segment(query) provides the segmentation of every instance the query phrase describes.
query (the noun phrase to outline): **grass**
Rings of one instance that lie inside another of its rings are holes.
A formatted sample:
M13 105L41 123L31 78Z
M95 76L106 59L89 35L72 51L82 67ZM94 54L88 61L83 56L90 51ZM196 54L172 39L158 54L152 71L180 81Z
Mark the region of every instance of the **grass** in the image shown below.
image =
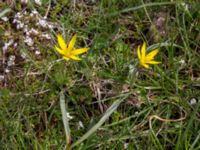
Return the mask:
M60 92L64 91L63 95L67 106L66 110L73 118L69 120L72 149L143 149L152 150L156 149L195 150L200 149L200 119L199 104L200 96L200 58L200 47L199 43L200 37L199 19L200 14L198 1L166 1L162 0L152 1L135 0L67 1L52 1L42 0L42 7L31 1L26 5L13 1L1 2L0 17L8 16L8 21L0 20L0 44L2 48L11 40L15 40L8 48L0 53L1 62L0 85L0 149L66 149L65 131L62 120L62 116L59 103ZM68 42L75 32L78 36L76 47L90 47L89 52L81 56L83 60L78 62L61 60L61 56L54 49L57 33L62 33ZM160 51L156 59L162 62L162 64L151 66L151 69L146 69L139 65L137 57L137 46L143 43L143 41L147 41L149 51L159 47ZM30 33L33 44L26 42L27 37L24 27L17 29L17 25L13 22L18 12L23 13L21 21L29 30L34 29L40 33ZM37 25L45 15L49 24L54 27ZM31 18L31 12L36 9L40 13ZM15 56L14 64L8 65L11 56ZM48 39L43 34L48 34Z

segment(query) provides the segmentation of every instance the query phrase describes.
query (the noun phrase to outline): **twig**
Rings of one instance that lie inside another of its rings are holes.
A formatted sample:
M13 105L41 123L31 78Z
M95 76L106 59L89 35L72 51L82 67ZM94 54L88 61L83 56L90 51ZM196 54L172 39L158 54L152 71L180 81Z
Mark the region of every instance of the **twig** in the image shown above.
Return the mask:
M49 4L46 12L44 17L47 18L48 15L51 7L51 0L49 0Z

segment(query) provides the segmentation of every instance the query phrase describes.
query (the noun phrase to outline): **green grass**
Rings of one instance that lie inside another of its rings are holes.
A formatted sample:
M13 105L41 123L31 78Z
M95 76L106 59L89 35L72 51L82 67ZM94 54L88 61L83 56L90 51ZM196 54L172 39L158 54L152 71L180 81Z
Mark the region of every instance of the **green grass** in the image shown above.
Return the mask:
M185 1L181 0L172 2L161 0L154 1L136 0L65 1L59 0L51 1L43 0L42 7L31 1L25 7L18 2L11 5L1 2L0 17L6 16L10 19L6 21L0 20L0 46L2 47L12 39L16 42L18 46L11 45L5 52L1 51L0 56L0 75L5 77L0 82L0 149L64 149L66 145L65 132L59 102L61 90L63 91L67 106L67 110L73 118L69 122L73 149L129 149L166 150L170 149L181 150L200 150L200 114L199 110L200 104L200 44L200 6L198 0ZM68 61L60 60L61 56L55 51L56 36L59 32L65 35L66 41L70 40L75 32L78 36L75 47L90 47L89 52L81 56L83 60L78 62L72 60ZM148 69L142 68L139 64L137 57L137 46L143 43L144 40L148 43L148 51L158 47L161 51L155 58L163 63ZM27 13L22 19L29 29L34 28L40 33L31 37L34 42L34 46L28 46L25 40L25 34L22 29L16 30L16 24L12 24L15 15L25 9ZM39 17L47 15L47 21L55 27L51 29L37 26L37 18L31 18L30 14L35 9L39 12ZM11 55L15 55L15 65L9 67L7 64ZM52 37L46 40L41 34L48 34ZM197 101L193 104L190 103L192 99ZM83 127L78 123L82 121ZM39 55L34 51L40 51ZM24 59L21 54L26 55ZM6 73L7 68L10 72Z

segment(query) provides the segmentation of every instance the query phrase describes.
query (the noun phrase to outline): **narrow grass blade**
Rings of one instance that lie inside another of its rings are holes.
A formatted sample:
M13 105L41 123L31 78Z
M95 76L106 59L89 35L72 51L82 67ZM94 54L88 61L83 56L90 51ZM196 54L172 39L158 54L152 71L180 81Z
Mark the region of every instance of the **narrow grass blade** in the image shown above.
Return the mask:
M173 44L174 47L183 48L182 46L169 42L162 42L164 43L159 43L151 45L147 47L147 51L157 49L155 48L165 47L172 46Z
M125 9L121 11L121 13L130 12L128 11L133 11L146 7L156 6L169 5L173 5L177 3L178 2L156 2L152 3L148 3L138 6L130 8Z
M98 130L98 129L110 116L118 107L120 104L126 97L123 97L125 98L116 101L110 106L103 116L96 125L95 125L87 132L77 141L73 144L72 144L71 148L75 147L76 146L85 140L90 136L97 130Z
M7 13L11 11L11 10L12 9L8 8L6 9L1 12L0 13L0 19L2 17Z
M134 7L124 9L116 13L114 13L108 16L113 16L117 15L121 13L126 13L131 11L135 11L146 7L158 6L167 5L175 5L179 2L156 2L152 3L148 3Z
M151 129L150 136L151 138L152 136L152 140L154 144L157 148L157 149L162 150L164 150L161 143L160 142L153 130L154 129Z
M62 116L62 118L64 126L66 137L66 148L67 150L70 145L71 141L70 131L69 122L67 115L67 113L65 103L65 97L63 91L61 91L60 96L60 105Z
M197 136L193 143L192 144L189 150L193 150L195 146L197 143L198 141L199 143L200 135L200 131L199 131Z
M198 102L194 109L191 115L190 116L190 120L188 121L186 129L185 128L184 133L182 137L182 141L188 142L186 141L189 139L185 138L191 136L192 135L188 132L191 130L193 130L193 123L197 117L196 115L197 115L200 105L200 101L199 104ZM195 140L192 145L191 147L192 147L196 145L196 141L195 143L196 140ZM199 134L196 139L199 139L199 137L200 139ZM198 134L200 133L199 131ZM189 148L191 149L193 148Z

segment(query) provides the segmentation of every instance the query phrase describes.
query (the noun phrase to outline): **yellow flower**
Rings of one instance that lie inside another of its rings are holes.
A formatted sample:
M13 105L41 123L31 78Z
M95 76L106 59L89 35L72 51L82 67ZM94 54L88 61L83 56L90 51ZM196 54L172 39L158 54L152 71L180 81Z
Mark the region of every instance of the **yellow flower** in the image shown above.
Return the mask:
M62 56L63 54L63 58L66 60L72 59L75 60L82 60L78 57L76 56L80 54L81 54L88 51L89 48L83 48L75 49L74 47L77 35L77 34L74 35L70 41L68 45L65 42L63 37L61 36L63 35L58 34L57 37L58 46L55 46L55 48Z
M159 51L158 49L155 49L150 52L151 53L146 54L146 43L144 42L141 48L140 44L137 49L138 58L141 65L146 68L149 68L149 64L158 64L162 62L154 61L154 58Z

